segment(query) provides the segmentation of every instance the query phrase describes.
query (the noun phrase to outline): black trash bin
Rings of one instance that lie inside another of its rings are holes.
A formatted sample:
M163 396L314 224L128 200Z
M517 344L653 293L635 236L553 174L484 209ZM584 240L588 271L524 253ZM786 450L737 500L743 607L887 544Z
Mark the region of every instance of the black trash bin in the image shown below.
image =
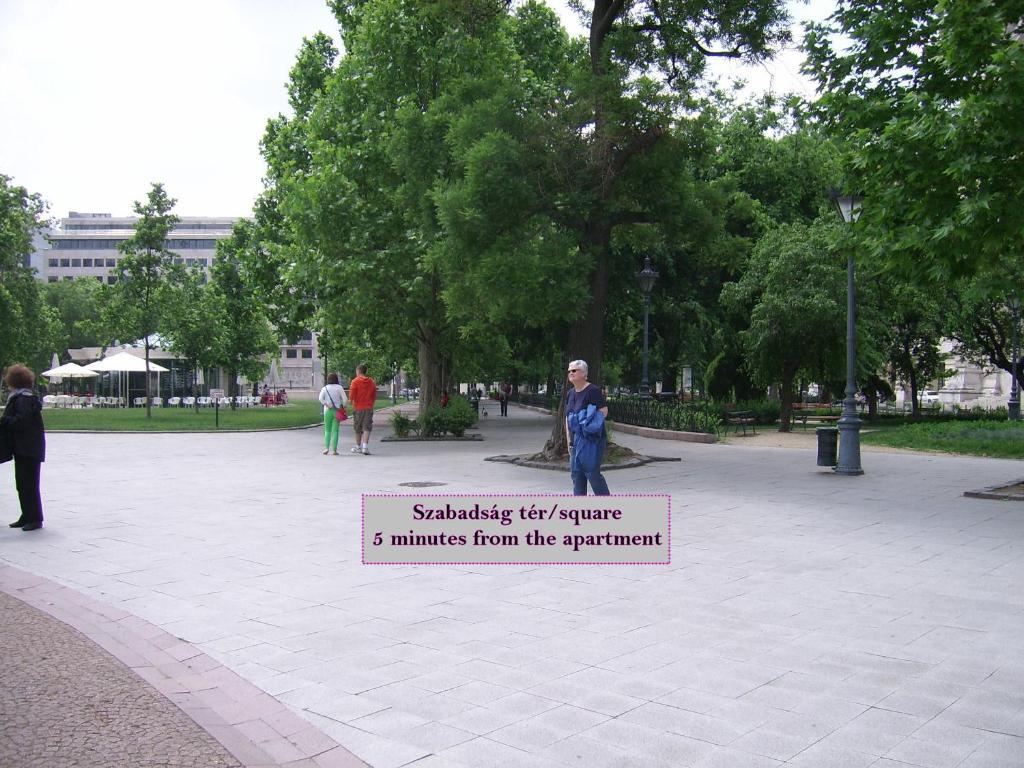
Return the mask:
M834 427L816 427L817 441L817 466L834 467L837 465L838 433L838 428Z

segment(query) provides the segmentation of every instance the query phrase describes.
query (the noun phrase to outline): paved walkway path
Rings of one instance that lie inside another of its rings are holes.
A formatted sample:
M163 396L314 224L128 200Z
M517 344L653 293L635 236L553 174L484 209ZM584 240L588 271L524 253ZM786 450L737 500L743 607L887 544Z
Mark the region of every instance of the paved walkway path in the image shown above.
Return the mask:
M371 567L360 564L360 492L407 492L404 482L439 482L438 492L566 492L567 475L481 461L487 455L533 452L542 444L550 418L511 407L511 418L482 418L483 443L373 443L373 456L321 456L320 431L210 435L53 435L43 478L48 527L38 533L0 532L0 588L18 594L17 574L37 575L113 612L115 624L137 620L209 659L223 686L252 685L266 706L285 705L326 740L300 758L284 754L282 735L236 709L229 726L248 729L254 746L275 745L278 763L314 766L324 754L341 761L343 747L374 768L625 766L900 768L1020 768L1024 749L1024 509L1017 503L964 499L961 492L1023 477L1021 462L913 454L864 452L864 477L842 478L814 467L814 449L676 443L618 434L617 440L639 451L683 459L607 473L613 493L664 492L673 494L672 566L530 566ZM13 517L14 491L7 487L0 501Z

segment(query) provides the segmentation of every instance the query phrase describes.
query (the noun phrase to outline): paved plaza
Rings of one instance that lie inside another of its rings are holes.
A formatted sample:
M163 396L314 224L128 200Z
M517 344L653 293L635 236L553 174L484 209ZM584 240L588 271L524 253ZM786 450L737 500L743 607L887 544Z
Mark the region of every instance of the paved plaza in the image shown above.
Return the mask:
M816 467L813 443L794 448L664 441L616 433L615 440L642 453L682 459L606 473L613 493L670 493L673 501L671 566L366 566L360 560L360 493L416 493L403 482L435 482L428 492L565 493L568 474L482 461L488 455L536 452L550 428L550 417L513 407L509 419L481 419L482 441L381 443L382 424L367 455L323 456L319 429L243 434L51 434L42 475L47 527L35 533L0 531L0 589L70 624L164 694L201 727L185 752L210 734L244 766L415 768L682 768L1021 768L1024 754L1024 503L963 498L962 492L1024 478L1022 462L864 450L864 477L840 477ZM0 685L4 709L25 678L14 674L27 656L5 652ZM9 519L16 517L12 473L5 468L0 506ZM94 695L68 684L52 688L54 700ZM21 623L0 624L0 642L7 652ZM0 752L0 765L30 765L27 754ZM1 739L0 750L18 749L18 741ZM151 759L138 765L192 765Z

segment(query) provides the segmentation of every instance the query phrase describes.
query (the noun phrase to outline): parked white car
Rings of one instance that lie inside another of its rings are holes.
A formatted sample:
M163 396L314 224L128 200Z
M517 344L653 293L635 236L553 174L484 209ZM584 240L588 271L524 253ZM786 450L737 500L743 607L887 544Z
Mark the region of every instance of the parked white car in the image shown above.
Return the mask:
M941 403L939 392L932 390L926 390L921 393L921 406L927 406L940 405Z

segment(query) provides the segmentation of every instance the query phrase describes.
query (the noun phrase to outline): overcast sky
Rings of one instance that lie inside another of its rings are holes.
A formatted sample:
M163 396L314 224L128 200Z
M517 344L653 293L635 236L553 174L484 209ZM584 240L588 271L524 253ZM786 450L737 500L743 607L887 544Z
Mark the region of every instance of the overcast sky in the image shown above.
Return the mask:
M50 202L50 216L65 217L69 210L130 215L133 201L143 199L152 181L162 181L170 195L179 201L175 213L186 216L248 216L264 170L258 144L268 118L288 109L284 84L302 39L323 30L337 39L337 28L324 0L179 0L169 3L135 0L0 0L0 172ZM812 94L812 87L799 76L800 56L791 50L769 64L742 71L752 88ZM794 1L791 10L796 18L823 18L834 6L833 0ZM548 0L558 9L562 0Z

